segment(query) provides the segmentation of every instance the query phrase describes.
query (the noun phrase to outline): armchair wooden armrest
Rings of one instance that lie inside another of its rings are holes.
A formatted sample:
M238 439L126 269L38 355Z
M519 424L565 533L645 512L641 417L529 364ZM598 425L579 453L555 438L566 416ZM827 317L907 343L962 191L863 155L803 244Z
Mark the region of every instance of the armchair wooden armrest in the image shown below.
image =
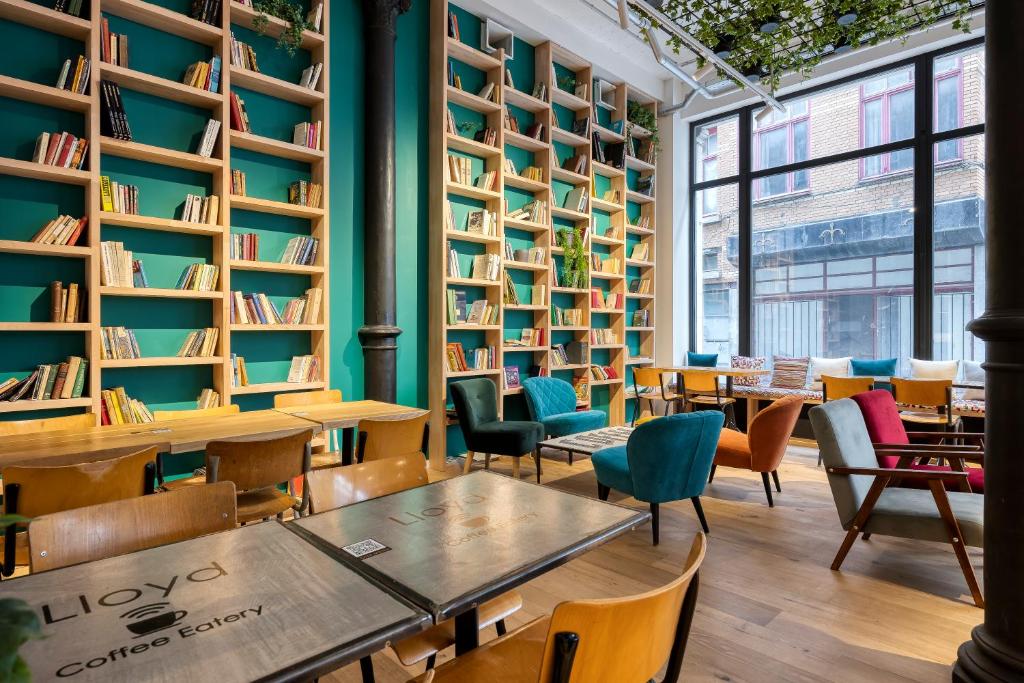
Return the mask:
M829 467L825 471L833 474L862 475L885 477L895 477L923 480L947 480L953 478L967 478L967 473L954 470L946 471L888 468Z
M877 452L916 451L921 452L940 453L952 451L969 452L976 452L981 450L981 446L975 445L937 444L891 444L877 443L872 445Z
M930 431L926 432L916 431L905 432L910 439L916 438L933 440L954 439L958 439L970 441L980 441L984 439L985 433L967 432L940 432Z

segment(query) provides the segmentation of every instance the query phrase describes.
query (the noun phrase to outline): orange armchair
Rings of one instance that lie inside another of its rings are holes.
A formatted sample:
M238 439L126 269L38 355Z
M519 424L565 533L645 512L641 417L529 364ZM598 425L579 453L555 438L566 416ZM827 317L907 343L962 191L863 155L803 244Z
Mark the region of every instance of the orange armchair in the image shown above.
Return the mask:
M779 493L781 489L777 469L784 455L803 404L803 398L794 395L781 398L756 415L751 423L747 435L734 430L722 430L708 483L712 483L718 465L760 472L770 508L774 506L769 478L770 474Z

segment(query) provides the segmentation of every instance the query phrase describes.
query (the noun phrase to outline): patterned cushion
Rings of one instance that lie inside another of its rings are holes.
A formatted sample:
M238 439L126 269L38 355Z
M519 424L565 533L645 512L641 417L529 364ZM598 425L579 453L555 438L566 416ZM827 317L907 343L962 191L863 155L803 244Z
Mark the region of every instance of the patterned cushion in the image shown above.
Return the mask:
M761 370L765 367L766 358L762 356L750 357L735 355L731 355L730 364L731 368ZM753 387L762 384L762 376L756 375L735 377L733 381L733 386L746 386Z
M794 358L781 356L773 356L773 372L770 386L774 388L791 389L804 389L807 385L809 358L805 357Z
M794 395L799 396L806 401L822 401L822 392L809 389L790 389L767 386L734 386L733 396L766 400L776 400L788 396Z
M954 413L969 413L976 414L981 417L985 416L985 400L954 399L953 404Z

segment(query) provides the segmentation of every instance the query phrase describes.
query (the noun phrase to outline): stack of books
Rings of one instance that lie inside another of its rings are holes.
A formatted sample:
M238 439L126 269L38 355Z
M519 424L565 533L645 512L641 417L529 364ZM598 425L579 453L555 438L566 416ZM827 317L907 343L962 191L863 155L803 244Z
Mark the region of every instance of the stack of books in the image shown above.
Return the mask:
M565 309L556 306L552 306L551 313L551 319L552 325L559 326L583 326L583 313L582 309L575 308Z
M636 309L633 313L632 327L649 327L649 311L645 309Z
M613 379L618 379L618 373L612 366L608 365L603 366L595 364L590 366L590 370L591 378L595 380L601 381Z
M300 265L315 265L319 247L319 239L311 237L294 237L289 240L285 250L281 258L280 263Z
M221 0L193 0L190 13L192 18L207 24L218 26L220 23L220 14Z
M244 294L235 290L232 294L232 305L230 315L230 319L232 323L251 325L283 324L282 317L271 300L263 293Z
M642 195L653 197L655 176L652 174L641 176L637 179L633 191Z
M641 242L634 245L630 257L633 260L645 261L648 260L649 252L649 244Z
M56 84L56 88L80 94L84 94L87 89L91 68L91 61L83 56L79 56L73 69L71 60L67 59L63 64Z
M244 358L234 353L231 354L232 374L232 387L236 387L247 386L249 383Z
M533 97L542 101L547 102L547 94L548 96L547 85L543 82L538 82L535 86L532 92Z
M182 82L192 87L216 93L219 89L219 85L221 66L221 59L217 56L213 56L208 62L202 61L191 64L186 70Z
M210 119L207 123L197 148L196 153L200 156L208 158L212 156L217 139L221 124L220 120Z
M452 38L456 40L461 40L457 16L454 12L450 11L448 13L448 21L447 25L448 31L448 37Z
M617 257L613 257L609 256L602 259L601 255L597 253L591 253L591 266L594 271L611 274L621 274L622 270L622 261Z
M623 295L613 292L604 293L598 288L591 288L591 308L606 310L610 309L621 310L623 305Z
M251 132L251 127L244 101L234 92L230 92L230 119L231 129L247 133Z
M218 195L204 196L189 194L186 197L181 214L181 220L187 222L214 225L218 224L219 212L219 199Z
M108 176L100 176L101 200L101 210L109 212L135 215L139 215L139 190L137 186L121 184L111 181Z
M495 254L481 254L473 256L472 278L481 280L496 281L500 272L501 260L499 256Z
M311 288L301 297L291 300L286 304L281 316L281 322L285 324L318 324L322 302L322 290L318 288Z
M88 220L87 216L78 218L68 215L60 215L43 226L33 237L31 241L36 243L56 245L75 246L82 234Z
M489 146L495 146L497 139L497 131L489 127L487 127L482 130L477 132L474 136L474 140Z
M237 67L256 72L260 72L257 62L255 51L247 44L236 40L232 32L230 41L231 43L231 49L230 62L231 66Z
M529 166L524 168L520 175L527 179L540 182L545 182L543 169L535 166Z
M505 347L534 347L543 346L545 343L544 339L545 337L543 328L522 328L519 339L511 338L505 340Z
M289 185L288 194L288 201L290 204L310 207L313 208L320 208L323 194L323 189L322 184L301 180L293 182Z
M587 195L585 186L576 186L566 194L562 207L579 213L583 213L587 212L588 204L589 199Z
M242 171L233 169L231 172L231 191L233 195L242 196L246 196L246 174Z
M204 388L197 400L197 409L203 410L202 409L219 407L221 403L220 393L215 390L210 388Z
M216 291L219 277L219 267L211 264L194 263L187 267L179 278L175 288L181 290L204 291Z
M525 204L519 208L511 211L507 210L507 199L506 202L506 217L510 219L527 221L537 223L547 223L547 203L541 200L536 199Z
M635 294L650 294L651 280L648 278L635 278L629 281L629 292Z
M50 284L51 298L51 313L50 318L51 322L66 323L74 323L85 320L86 297L82 295L78 283L70 283L65 289L61 281L55 281Z
M564 344L554 344L551 348L550 364L552 368L564 367L571 364L568 357Z
M83 168L89 141L84 138L79 138L67 132L60 132L50 133L42 132L36 141L32 161L36 163L79 170Z
M0 383L0 401L14 402L20 400L51 400L80 398L83 393L88 360L75 356L69 356L66 362L51 364L41 364L24 379L9 378Z
M100 80L101 122L101 135L112 137L119 140L132 141L132 132L122 100L118 84L110 81Z
M458 252L451 246L451 242L448 242L448 249L447 274L449 278L462 278Z
M138 424L155 422L153 415L141 401L128 397L123 386L110 389L102 389L101 394L101 424L105 425L116 424Z
M286 382L292 383L302 383L317 382L321 380L320 371L320 362L318 357L314 355L303 355L301 356L293 356Z
M101 327L101 359L134 359L141 358L140 349L133 331L122 327Z
M55 11L71 15L71 16L80 17L83 4L83 0L61 0L56 0L54 7Z
M124 249L124 242L114 242L106 241L101 243L101 284L105 286L131 288L135 287L134 276L134 265L133 252Z
M178 357L213 357L215 354L219 332L219 328L214 327L191 331L186 337L176 355Z
M108 18L104 17L101 21L101 35L100 56L102 62L124 67L128 67L128 36L123 34L117 34L110 31Z
M596 345L614 345L619 343L618 337L613 329L609 328L596 328L590 330L590 343Z
M310 123L304 122L297 124L294 128L292 144L297 145L316 150L320 150L322 142L322 121L316 121Z
M311 65L302 71L299 82L299 86L314 90L316 90L322 71L323 66L322 62L318 62L318 63Z
M586 155L577 154L567 158L562 164L561 167L565 170L581 175L587 175L587 168L588 156Z
M240 260L259 261L259 235L255 233L239 233L231 235L230 248L230 258Z

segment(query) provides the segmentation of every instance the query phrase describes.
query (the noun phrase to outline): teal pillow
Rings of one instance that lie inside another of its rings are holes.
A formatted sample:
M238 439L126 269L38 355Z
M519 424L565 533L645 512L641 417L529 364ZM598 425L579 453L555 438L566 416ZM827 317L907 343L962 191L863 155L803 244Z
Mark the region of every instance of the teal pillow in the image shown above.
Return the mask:
M689 352L687 354L687 365L693 367L716 367L718 363L718 354L714 353L708 354Z
M855 359L851 360L851 376L863 376L890 377L896 375L897 371L897 358L891 358L889 359L867 359L861 360Z

